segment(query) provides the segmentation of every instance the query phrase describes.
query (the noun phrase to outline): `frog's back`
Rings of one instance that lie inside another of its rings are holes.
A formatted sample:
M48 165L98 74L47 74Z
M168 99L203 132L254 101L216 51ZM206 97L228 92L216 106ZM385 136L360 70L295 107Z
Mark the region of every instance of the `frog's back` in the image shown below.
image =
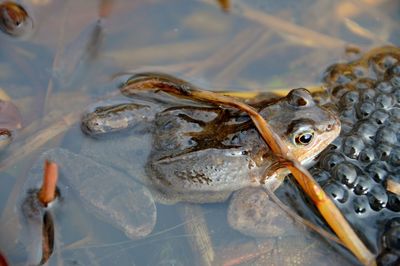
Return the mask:
M257 184L257 177L261 175L267 165L260 166L256 159L260 153L268 155L271 151L263 142L247 116L232 110L217 108L203 108L186 107L169 109L158 114L156 118L153 145L153 150L150 156L147 168L148 175L158 187L169 188L176 193L198 192L202 194L209 192L223 193L223 191L231 192L244 186L248 186L252 183ZM204 200L197 198L196 202Z
M170 108L156 115L153 137L153 149L149 157L146 169L149 178L156 189L170 196L179 198L179 200L195 202L211 202L223 200L232 192L244 187L264 185L267 176L276 174L270 169L276 159L258 133L249 117L244 113L231 109L204 107L188 107ZM276 133L283 138L288 145L295 139L292 135L302 133L303 128L299 128L293 123L302 123L312 120L305 117L303 122L301 115L324 121L312 121L311 125L305 125L307 131L314 130L315 143L318 147L302 147L312 155L315 155L330 143L338 133L337 120L330 112L315 105L299 106L289 104L289 96L267 106L260 111L269 122L276 127ZM326 139L326 144L320 140L325 140L325 135L322 134L328 127L331 131ZM291 97L298 98L303 95L292 94ZM308 92L307 99L309 102L311 97ZM303 111L300 116L294 114Z

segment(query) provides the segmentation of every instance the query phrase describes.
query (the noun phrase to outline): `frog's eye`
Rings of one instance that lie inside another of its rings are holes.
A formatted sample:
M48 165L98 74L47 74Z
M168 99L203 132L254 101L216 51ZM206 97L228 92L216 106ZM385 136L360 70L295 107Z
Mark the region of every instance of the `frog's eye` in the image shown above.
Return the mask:
M295 134L294 141L296 145L301 145L305 146L311 143L313 139L314 135L314 132L310 131L307 131L305 132L300 133L296 135Z
M297 88L299 89L294 89L291 91L290 92L287 97L288 101L289 104L295 107L307 107L312 106L315 104L311 94L307 89L301 88Z

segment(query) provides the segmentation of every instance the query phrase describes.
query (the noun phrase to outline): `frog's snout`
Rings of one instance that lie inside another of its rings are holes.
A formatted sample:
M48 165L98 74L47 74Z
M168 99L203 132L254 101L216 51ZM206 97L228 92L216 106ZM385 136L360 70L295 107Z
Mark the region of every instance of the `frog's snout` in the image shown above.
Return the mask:
M330 118L331 118L329 123L327 123L325 131L330 132L337 132L337 136L338 135L340 134L341 126L341 120L340 122L339 116L336 112L332 110L328 110L329 114L330 114Z
M81 131L90 136L91 136L102 133L103 131L101 128L101 124L99 120L99 119L94 118L90 113L83 115L83 116L81 120Z

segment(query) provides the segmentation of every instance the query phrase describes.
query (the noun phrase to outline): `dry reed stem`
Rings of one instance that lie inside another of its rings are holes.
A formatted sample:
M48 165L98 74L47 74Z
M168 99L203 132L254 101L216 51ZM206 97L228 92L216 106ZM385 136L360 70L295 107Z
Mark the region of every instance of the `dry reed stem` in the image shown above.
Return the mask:
M309 45L314 47L333 48L342 48L346 44L343 40L330 36L323 34L301 26L292 23L286 20L278 18L274 16L268 14L262 11L257 10L250 7L243 2L238 2L234 4L238 7L239 12L237 12L237 15L247 18L249 20L257 22L271 30L275 31L279 34L287 34L297 36L302 39L307 40ZM208 0L203 0L203 2L210 4L214 4L214 1ZM231 11L234 12L235 8Z
M46 160L45 162L44 171L43 182L41 187L38 193L38 198L41 203L45 206L46 206L56 198L56 189L58 177L58 165L54 162Z
M391 192L395 194L400 196L400 183L395 181L396 180L391 179L387 179L386 184L386 189Z

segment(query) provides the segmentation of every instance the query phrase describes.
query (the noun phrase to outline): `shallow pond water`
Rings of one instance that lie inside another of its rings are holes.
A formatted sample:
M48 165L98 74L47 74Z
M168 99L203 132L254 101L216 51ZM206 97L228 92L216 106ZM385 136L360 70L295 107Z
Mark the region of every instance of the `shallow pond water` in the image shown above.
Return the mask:
M201 0L183 4L182 1L131 1L127 0L81 1L41 1L27 0L21 2L33 19L33 30L18 38L0 32L0 90L20 109L22 128L14 130L12 143L1 153L0 170L0 250L12 265L25 265L32 247L27 226L21 216L20 206L33 175L31 169L42 153L50 149L61 147L77 154L105 153L114 158L113 143L88 140L79 127L80 114L95 102L109 98L117 89L125 74L149 71L164 72L191 82L203 88L218 91L249 91L268 92L283 88L310 87L321 84L322 74L328 65L338 62L354 59L359 53L381 45L400 45L399 15L400 5L395 0L357 1L231 1L228 11L223 11L217 1ZM61 199L52 211L55 230L54 251L49 261L50 265L185 265L195 262L200 265L262 265L266 263L283 265L304 264L344 265L357 263L351 256L339 247L334 248L316 234L295 223L287 223L289 233L276 237L256 238L245 236L229 227L226 216L228 203L193 205L181 203L174 205L157 204L157 218L151 234L139 240L131 240L118 227L102 219L87 206L72 185L62 181L66 173L61 174ZM150 141L144 136L134 147L142 147L143 153L132 153L130 170L142 174ZM116 170L123 171L123 162L110 159ZM202 242L195 235L207 232Z

